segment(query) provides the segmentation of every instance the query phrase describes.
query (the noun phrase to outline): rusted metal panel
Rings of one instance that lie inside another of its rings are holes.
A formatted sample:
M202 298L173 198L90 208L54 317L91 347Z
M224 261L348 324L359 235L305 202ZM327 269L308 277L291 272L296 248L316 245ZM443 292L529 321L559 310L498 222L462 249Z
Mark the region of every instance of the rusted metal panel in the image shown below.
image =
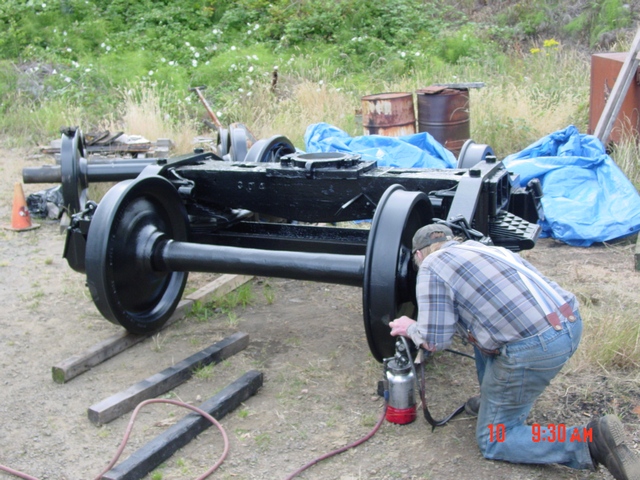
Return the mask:
M377 134L387 136L400 136L416 133L414 102L412 93L400 92L396 93L385 93L370 95L362 97L362 117L364 134L367 135Z
M463 145L470 137L469 92L467 88L461 89L449 88L445 86L431 86L417 91L418 117L418 131L429 133L446 148L458 156Z
M619 53L609 53L593 54L591 58L590 112L588 133L592 134L595 130L628 53L621 52ZM630 85L619 112L607 142L617 143L622 139L624 134L640 138L640 67L636 72L635 79Z

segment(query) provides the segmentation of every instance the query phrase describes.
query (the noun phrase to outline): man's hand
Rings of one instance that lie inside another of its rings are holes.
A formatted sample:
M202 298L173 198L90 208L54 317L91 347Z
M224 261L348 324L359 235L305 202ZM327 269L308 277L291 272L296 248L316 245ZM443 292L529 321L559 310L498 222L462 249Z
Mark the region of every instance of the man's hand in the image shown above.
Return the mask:
M407 331L410 325L416 323L416 321L406 316L401 317L396 319L389 323L389 327L391 328L391 336L408 336Z

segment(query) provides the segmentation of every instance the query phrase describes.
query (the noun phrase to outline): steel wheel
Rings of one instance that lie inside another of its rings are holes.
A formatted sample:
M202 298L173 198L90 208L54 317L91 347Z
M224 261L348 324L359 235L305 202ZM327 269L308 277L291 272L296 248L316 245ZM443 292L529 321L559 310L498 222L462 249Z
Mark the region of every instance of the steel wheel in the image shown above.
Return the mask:
M76 213L84 209L87 198L88 179L87 178L87 161L84 157L85 153L84 136L79 128L70 136L66 133L62 134L61 153L61 188L63 197L64 205L69 214Z
M168 180L158 175L121 182L107 192L93 216L89 230L86 248L86 266L87 282L95 304L105 318L135 334L145 334L159 329L171 315L182 295L188 274L184 272L160 272L153 268L153 251L158 242L169 240L186 241L188 226L186 211L176 190Z
M412 239L415 232L421 227L432 222L433 214L431 203L424 192L409 192L399 185L392 185L385 192L381 198L376 210L369 235L365 260L363 290L363 310L365 331L372 355L381 363L384 358L393 356L395 340L390 334L389 322L403 314L414 318L416 309L415 292L416 273L411 262Z
M464 144L458 157L457 168L464 169L469 169L485 159L487 155L494 155L493 149L489 146L484 144L476 144L473 140L469 139Z
M246 156L244 161L247 163L271 163L276 162L284 155L295 153L296 150L293 144L284 136L277 135L267 139L262 139L253 144Z

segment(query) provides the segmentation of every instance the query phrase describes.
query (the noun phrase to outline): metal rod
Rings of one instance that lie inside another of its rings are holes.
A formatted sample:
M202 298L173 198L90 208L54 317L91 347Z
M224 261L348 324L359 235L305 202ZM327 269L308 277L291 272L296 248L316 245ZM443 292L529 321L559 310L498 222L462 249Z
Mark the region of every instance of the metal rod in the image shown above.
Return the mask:
M207 112L211 118L213 122L218 129L223 128L221 123L211 108L208 102L200 90L203 90L207 87L201 86L198 87L194 87L189 90L195 91L199 98L203 104Z
M146 161L139 161L137 162L127 162L122 164L116 163L87 164L87 180L90 182L103 182L120 181L135 178L144 168L156 162ZM32 183L59 183L62 181L61 170L61 166L57 165L47 165L39 167L24 167L22 173L23 179L23 183L27 184Z
M288 252L210 245L206 245L168 240L155 249L152 262L155 269L161 271L188 271L253 275L315 281L361 287L364 279L364 256L301 252Z

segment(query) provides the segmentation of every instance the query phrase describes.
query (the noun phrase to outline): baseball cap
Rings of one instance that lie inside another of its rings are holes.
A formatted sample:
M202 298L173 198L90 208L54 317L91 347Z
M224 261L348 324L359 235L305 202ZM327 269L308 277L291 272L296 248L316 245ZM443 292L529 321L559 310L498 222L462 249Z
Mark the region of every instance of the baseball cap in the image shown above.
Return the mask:
M445 225L439 224L430 224L425 226L424 226L417 230L413 237L412 244L412 253L422 249L435 243L443 242L454 239L453 231Z

